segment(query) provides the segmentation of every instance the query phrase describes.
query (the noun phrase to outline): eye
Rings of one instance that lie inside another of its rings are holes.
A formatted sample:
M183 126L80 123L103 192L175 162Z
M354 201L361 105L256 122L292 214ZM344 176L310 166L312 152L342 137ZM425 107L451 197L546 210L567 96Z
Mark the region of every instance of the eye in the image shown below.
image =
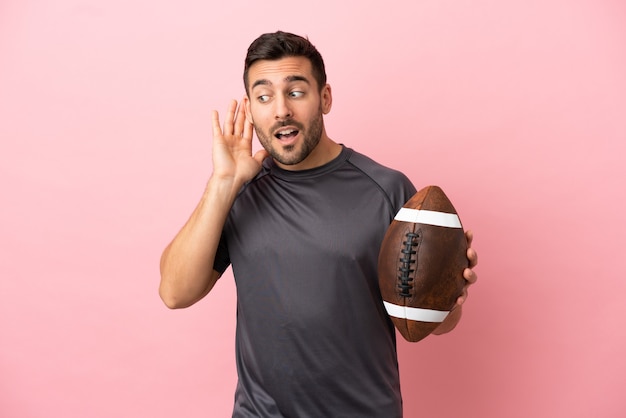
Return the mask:
M268 102L270 98L270 96L268 95L261 95L257 97L257 100L262 103Z
M300 91L293 91L289 93L289 96L293 98L298 98L303 96L304 94L304 92Z

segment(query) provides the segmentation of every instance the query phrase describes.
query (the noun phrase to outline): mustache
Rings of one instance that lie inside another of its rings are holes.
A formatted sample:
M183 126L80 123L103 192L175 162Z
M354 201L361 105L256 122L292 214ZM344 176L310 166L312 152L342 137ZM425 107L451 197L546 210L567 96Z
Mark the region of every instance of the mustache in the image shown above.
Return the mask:
M297 128L297 129L301 131L305 128L304 127L301 123L295 121L295 120L289 118L280 121L274 124L271 128L272 131L275 131L286 126L293 126Z

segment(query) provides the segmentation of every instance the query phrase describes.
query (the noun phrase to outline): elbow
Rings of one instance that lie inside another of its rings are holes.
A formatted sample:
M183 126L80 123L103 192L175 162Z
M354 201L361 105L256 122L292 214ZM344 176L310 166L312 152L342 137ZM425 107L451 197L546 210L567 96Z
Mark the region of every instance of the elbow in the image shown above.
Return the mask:
M162 282L159 288L159 295L161 299L167 308L172 309L180 309L188 307L190 304L182 300L172 289L168 289Z
M172 309L179 309L183 307L177 302L178 301L174 298L168 297L161 294L160 295L161 299L167 308Z
M177 309L186 308L194 304L203 298L212 288L219 277L219 273L215 272L210 276L206 278L198 276L180 278L181 274L172 274L161 271L161 280L159 288L159 295L164 304L171 309Z
M189 303L185 304L182 295L180 286L176 285L175 275L172 274L164 268L164 261L162 258L160 267L161 273L161 278L158 290L158 293L160 298L167 308L172 309L179 309L184 308L190 305Z
M180 308L178 301L175 298L159 289L159 295L162 301L168 309L176 309Z
M178 299L177 298L160 293L161 300L162 300L166 307L173 310L176 309L180 309L188 307L191 304L187 304L183 303Z

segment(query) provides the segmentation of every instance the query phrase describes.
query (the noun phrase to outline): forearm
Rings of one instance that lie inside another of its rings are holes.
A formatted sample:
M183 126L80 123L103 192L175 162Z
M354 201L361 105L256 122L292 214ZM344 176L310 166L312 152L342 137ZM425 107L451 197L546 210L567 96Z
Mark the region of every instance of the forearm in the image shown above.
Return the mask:
M214 285L218 277L213 268L216 253L224 223L240 186L231 180L212 177L208 183L202 198L187 222L163 252L160 264L161 280L159 290L160 297L169 308L183 308L191 305L206 295Z

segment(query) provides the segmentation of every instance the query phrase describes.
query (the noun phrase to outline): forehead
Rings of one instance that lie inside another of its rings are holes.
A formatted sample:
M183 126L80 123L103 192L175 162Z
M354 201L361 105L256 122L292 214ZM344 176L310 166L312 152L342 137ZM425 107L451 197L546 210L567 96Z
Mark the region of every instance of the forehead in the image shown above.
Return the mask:
M310 61L304 57L286 57L278 60L260 60L251 65L248 71L248 78L249 84L252 88L260 83L263 85L278 85L292 81L295 77L302 77L308 80L312 84L316 83L312 73L312 67Z

